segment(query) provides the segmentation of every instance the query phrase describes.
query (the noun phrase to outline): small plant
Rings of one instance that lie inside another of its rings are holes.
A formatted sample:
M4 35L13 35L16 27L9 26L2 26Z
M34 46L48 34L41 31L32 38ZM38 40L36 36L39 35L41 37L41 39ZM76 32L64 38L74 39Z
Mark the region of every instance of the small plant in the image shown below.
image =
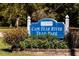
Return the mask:
M32 37L25 39L24 42L25 45L23 45L27 48L37 48L42 49L40 48L45 49L51 48L54 49L58 49L63 48L61 49L68 48L67 43L63 40L64 41L59 40L55 37L51 36L53 37L49 36L46 36L45 39L43 35L43 37L41 36L35 36L37 37L33 36Z
M34 35L30 36L31 39L35 39L38 40L36 39L45 40L52 40L57 37L53 37L53 36L49 34L44 34L46 35Z
M67 43L67 42L55 39L54 41L53 39L53 44L55 49L61 49L68 48Z
M27 30L25 29L17 28L12 30L11 30L5 33L4 36L4 41L9 44L13 46L17 46L16 45L20 46L20 41L23 41L27 36Z
M32 43L31 47L32 45L32 48L38 48L39 47L38 44L38 40L32 40L31 44Z
M32 48L31 44L31 42L32 44L31 39L25 39L24 41L26 49L27 48Z
M60 43L58 48L62 49L61 48L63 49L68 48L67 43L66 42L62 42Z
M49 44L48 40L44 40L46 41L43 41L42 46L42 48L47 49L45 48L50 48L50 44Z
M5 34L4 39L5 37L5 42L6 42L11 45L12 45L12 50L16 50L14 49L18 48L16 49L20 48L20 50L23 50L27 48L33 48L46 49L50 48L54 49L58 49L63 48L61 49L67 48L67 45L65 41L64 40L62 41L60 40L56 37L54 37L48 34L46 35L41 35L35 36L35 35L28 37L28 35L27 35L25 30L23 29L15 29L12 31L10 31Z

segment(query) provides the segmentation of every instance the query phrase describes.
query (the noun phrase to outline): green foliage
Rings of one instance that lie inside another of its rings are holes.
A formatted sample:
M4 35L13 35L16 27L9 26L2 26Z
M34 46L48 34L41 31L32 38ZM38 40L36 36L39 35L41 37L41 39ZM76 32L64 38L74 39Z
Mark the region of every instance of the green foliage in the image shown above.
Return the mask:
M24 41L26 49L27 48L32 48L31 44L32 46L31 42L32 43L30 39Z
M30 4L24 4L26 3L21 4L17 3L19 4L13 3L15 4L5 3L7 4L3 3L5 4L0 4L0 18L2 23L1 24L1 25L5 26L3 25L8 26L12 24L14 26L17 19L16 20L18 14L20 18L19 24L20 22L20 25L25 24L26 24L26 19L28 15L32 16L32 20L36 20L36 21L42 18L47 18L45 17L53 18L59 21L64 21L66 15L68 14L70 17L70 26L79 26L78 23L79 25L79 20L78 22L79 18L79 15L78 17L79 13L79 4L73 3L75 4L67 3L69 4L65 3L60 3L58 4L54 3L56 4L51 3L47 4L49 3L38 4L34 3L35 4L28 3Z
M27 36L26 31L27 33L26 29L23 29L17 28L12 30L11 30L5 33L4 36L4 41L11 45L18 44L19 44L20 41L24 40Z
M51 37L53 36L48 35L44 36L43 35L39 36L33 36L28 38L21 42L25 42L22 44L24 47L25 48L37 48L42 49L40 48L46 49L50 48L54 49L58 49L62 48L60 49L68 48L67 43L64 41L59 40L56 38ZM24 44L25 44L25 45L24 46Z
M49 34L44 34L46 35L32 35L30 38L38 40L36 39L45 40L46 40L46 39L50 41L54 39L59 39L55 36L53 36Z
M64 41L60 41L56 39L54 40L53 41L53 45L55 46L53 46L56 50L57 48L60 49L63 48L61 49L68 48L67 44L68 43Z
M59 44L59 48L65 49L63 48L68 48L67 43L65 42L60 42Z
M35 36L37 35L34 36L34 35L30 37L28 37L28 35L26 33L26 29L14 29L12 30L7 32L4 37L6 39L4 39L6 43L7 43L13 46L13 45L17 45L18 43L18 47L19 45L21 49L29 48L33 48L46 49L50 48L54 49L58 49L63 48L61 49L65 48L69 48L68 47L65 41L62 41L60 40L56 37L52 36L48 34L44 35L39 35Z

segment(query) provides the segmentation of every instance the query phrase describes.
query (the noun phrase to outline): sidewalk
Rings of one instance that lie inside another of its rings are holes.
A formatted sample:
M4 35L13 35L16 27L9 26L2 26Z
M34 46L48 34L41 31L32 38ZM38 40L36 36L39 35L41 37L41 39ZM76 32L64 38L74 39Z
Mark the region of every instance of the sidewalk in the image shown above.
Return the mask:
M0 37L3 37L3 32L0 32Z

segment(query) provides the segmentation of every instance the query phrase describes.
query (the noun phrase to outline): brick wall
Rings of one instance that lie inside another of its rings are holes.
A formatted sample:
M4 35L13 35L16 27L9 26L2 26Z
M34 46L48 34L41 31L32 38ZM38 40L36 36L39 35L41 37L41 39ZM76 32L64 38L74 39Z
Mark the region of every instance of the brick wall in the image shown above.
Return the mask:
M33 54L35 56L79 56L79 49L69 50L71 49L27 49L24 51L19 52L22 53ZM16 53L16 52L15 51L15 53Z

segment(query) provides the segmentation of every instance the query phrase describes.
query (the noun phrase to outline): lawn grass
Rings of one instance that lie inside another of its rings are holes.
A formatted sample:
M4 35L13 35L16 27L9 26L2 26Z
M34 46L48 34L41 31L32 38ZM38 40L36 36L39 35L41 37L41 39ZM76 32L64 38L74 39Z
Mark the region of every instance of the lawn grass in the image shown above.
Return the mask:
M15 27L9 28L11 27L0 27L0 32L7 32L7 31L15 29ZM18 27L21 28L25 28L26 30L26 27Z
M4 27L0 27L0 32L6 32L13 29L15 28Z

